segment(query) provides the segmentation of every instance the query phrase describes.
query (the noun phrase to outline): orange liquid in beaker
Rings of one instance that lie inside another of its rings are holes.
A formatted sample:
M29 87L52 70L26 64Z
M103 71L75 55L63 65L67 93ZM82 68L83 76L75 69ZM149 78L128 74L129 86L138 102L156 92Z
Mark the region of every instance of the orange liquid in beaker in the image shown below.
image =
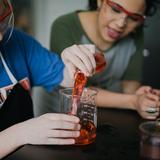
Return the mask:
M80 125L83 125L81 126L80 135L79 137L75 139L76 143L76 145L86 145L91 143L95 141L96 137L96 129L95 125L91 122L87 122Z
M79 70L76 74L75 78L75 82L72 94L72 106L71 113L69 114L76 115L77 113L78 104L80 103L80 100L82 93L87 81L87 77L81 72ZM81 126L80 135L79 137L75 139L77 145L84 145L92 143L96 138L96 129L95 125L92 122L88 121L84 121L84 123L82 118L81 122ZM96 72L100 72L104 70L106 66L106 61L103 53L99 52L95 53L94 55L96 63ZM83 116L82 117L83 119Z

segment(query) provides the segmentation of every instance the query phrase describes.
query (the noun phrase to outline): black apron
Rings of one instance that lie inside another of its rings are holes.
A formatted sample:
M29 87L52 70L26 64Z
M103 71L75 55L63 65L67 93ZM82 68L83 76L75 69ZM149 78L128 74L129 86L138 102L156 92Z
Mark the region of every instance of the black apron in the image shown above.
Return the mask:
M10 71L4 60L4 59L1 53L0 52L0 57L4 66L5 69L9 77L14 85L13 89L11 91L8 96L6 100L0 109L0 131L1 131L17 123L24 121L33 117L33 106L32 102L31 97L28 90L24 89L16 80Z

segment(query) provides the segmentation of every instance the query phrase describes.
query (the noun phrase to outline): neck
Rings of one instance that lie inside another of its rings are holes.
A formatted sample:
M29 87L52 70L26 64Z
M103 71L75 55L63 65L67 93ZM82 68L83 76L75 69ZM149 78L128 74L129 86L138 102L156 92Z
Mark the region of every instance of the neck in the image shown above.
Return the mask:
M107 42L103 40L100 34L98 24L98 12L96 11L90 11L88 12L83 12L79 14L80 20L84 30L85 31L87 35L90 39L96 46L99 50L103 51L111 47L112 45L111 43L107 43Z

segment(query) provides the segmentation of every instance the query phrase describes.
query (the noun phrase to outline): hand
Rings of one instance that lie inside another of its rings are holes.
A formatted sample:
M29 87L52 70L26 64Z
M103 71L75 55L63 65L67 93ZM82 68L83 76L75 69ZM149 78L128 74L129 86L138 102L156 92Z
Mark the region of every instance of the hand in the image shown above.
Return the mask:
M74 45L72 46L67 48L63 51L61 55L62 55L62 59L64 63L67 68L71 78L74 79L74 76L77 69L81 70L86 76L90 76L94 73L96 66L96 64L94 56L95 50L95 46L93 45Z
M79 118L78 118L74 116L64 114L60 114L48 113L50 114L45 114L37 118L34 118L18 124L19 125L15 125L16 127L17 134L19 134L19 137L23 143L24 144L53 144L61 145L68 144L74 144L75 142L74 138L79 136L80 134L79 130L80 130Z
M141 95L146 93L150 93L152 91L152 87L148 86L141 86L138 90L137 88L136 95Z
M148 119L156 119L159 115L159 107L160 105L159 96L154 94L151 92L146 93L142 94L143 90L144 91L146 90L144 88L140 88L143 89L138 91L141 91L136 95L137 97L136 109L137 111L143 118Z
M160 97L160 90L159 89L155 89L149 86L141 86L138 90L137 88L136 95L139 95L147 93L151 93L156 95Z

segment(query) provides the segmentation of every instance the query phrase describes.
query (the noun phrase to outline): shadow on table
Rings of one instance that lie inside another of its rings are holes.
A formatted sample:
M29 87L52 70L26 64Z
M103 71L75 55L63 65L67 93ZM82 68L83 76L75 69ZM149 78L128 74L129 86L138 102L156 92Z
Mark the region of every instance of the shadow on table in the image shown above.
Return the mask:
M97 129L97 138L94 144L89 146L86 149L82 150L86 156L88 153L88 157L87 160L138 160L139 158L139 138L137 137L131 138L133 137L127 137L127 133L124 137L123 133L122 133L114 127L108 124L102 124L104 125L100 125Z

